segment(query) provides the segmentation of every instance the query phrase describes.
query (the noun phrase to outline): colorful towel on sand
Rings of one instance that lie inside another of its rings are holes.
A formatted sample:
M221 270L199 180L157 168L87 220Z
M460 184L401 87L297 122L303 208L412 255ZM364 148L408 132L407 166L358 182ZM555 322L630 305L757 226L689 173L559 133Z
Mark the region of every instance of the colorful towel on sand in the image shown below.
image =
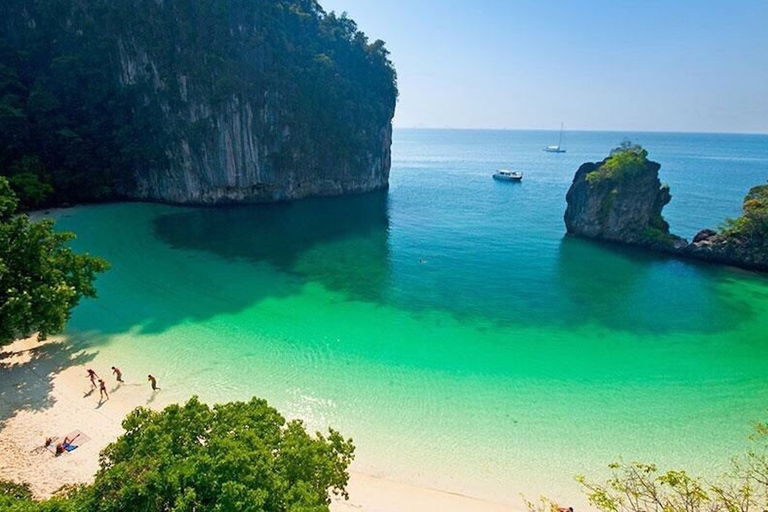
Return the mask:
M65 447L66 452L70 452L81 446L83 444L91 439L80 430L75 430L65 435L65 436L53 438L52 443L45 447L49 451L55 455L56 453L56 446L67 438L69 441L68 446Z

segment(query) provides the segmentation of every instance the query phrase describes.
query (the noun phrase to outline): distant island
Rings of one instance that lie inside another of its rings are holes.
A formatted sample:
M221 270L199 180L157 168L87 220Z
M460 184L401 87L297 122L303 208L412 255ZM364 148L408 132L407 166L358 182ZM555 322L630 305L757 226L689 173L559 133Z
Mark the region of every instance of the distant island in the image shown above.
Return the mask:
M200 1L141 1L66 0L56 3L25 1L4 3L0 10L4 21L0 30L0 131L5 144L0 153L0 174L8 177L24 208L65 203L131 199L193 204L278 201L317 195L332 195L386 188L390 171L392 121L397 95L396 74L382 40L370 41L350 18L325 12L316 1L301 2L289 0L236 2Z
M691 242L669 232L669 226L662 216L662 208L672 200L669 187L661 184L658 175L661 164L648 160L646 149L626 141L601 162L589 162L581 165L566 196L567 206L564 218L568 234L588 238L633 245L695 259L703 260L768 272L768 185L754 186L743 200L743 216L736 219L728 219L720 230L702 229Z

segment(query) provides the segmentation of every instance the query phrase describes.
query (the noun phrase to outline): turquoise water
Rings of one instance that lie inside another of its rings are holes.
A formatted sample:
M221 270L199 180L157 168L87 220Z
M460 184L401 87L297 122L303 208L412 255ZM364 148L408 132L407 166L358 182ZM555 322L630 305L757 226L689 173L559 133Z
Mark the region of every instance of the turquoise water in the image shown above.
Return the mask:
M75 312L68 333L84 347L98 353L96 364L119 364L126 375L156 374L165 394L181 400L193 392L212 402L262 395L288 416L304 418L312 429L333 425L357 441L357 470L374 475L513 504L521 492L578 502L577 473L599 476L615 458L651 460L712 475L745 446L751 423L765 419L768 402L768 278L748 272L695 263L563 237L564 197L576 168L583 161L600 159L626 135L645 146L662 167L661 179L671 185L673 200L664 212L674 231L686 237L738 214L745 191L768 178L768 136L583 132L568 134L566 154L550 154L540 151L557 136L550 132L396 130L389 192L276 205L205 209L145 204L120 204L86 207L63 212L59 226L78 232L77 247L108 258L114 268L98 280L100 299L83 303ZM490 174L501 166L525 172L523 183L499 183Z

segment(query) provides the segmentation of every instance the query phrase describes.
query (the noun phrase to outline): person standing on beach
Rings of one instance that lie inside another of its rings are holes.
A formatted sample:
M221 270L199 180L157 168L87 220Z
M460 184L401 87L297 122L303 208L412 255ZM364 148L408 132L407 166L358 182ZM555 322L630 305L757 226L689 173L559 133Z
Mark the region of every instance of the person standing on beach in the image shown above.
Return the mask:
M149 376L148 374L148 380L151 384L153 391L160 390L157 386L155 377L150 374Z
M93 388L97 388L96 381L98 379L98 375L91 369L87 369L87 374L89 377Z
M123 383L122 374L121 370L117 367L113 366L111 368L113 373L116 375L116 380L121 383Z
M103 379L99 379L100 400L103 400L104 396L106 396L106 399L109 400L109 397L107 391L105 382Z

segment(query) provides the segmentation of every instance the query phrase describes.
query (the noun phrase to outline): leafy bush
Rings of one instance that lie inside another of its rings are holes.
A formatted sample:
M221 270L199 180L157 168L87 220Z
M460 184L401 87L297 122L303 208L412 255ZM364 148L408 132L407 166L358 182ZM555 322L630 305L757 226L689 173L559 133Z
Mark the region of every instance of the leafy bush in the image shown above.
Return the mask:
M594 185L607 181L611 181L618 182L635 176L645 168L647 163L647 151L639 145L633 144L629 141L625 140L618 147L613 149L610 155L598 169L587 174L586 179L590 185Z
M576 477L592 506L603 512L759 512L768 510L768 423L757 424L750 438L753 444L743 456L732 458L730 468L719 480L711 481L693 476L682 470L661 471L656 465L637 462L627 463L619 462L608 465L612 475L603 483L593 483L583 476ZM537 503L526 501L530 512L558 512L558 504L544 497Z
M721 230L723 234L735 237L762 237L768 244L768 185L760 185L752 188L745 197L742 208L743 214L741 217L734 219L727 219Z

